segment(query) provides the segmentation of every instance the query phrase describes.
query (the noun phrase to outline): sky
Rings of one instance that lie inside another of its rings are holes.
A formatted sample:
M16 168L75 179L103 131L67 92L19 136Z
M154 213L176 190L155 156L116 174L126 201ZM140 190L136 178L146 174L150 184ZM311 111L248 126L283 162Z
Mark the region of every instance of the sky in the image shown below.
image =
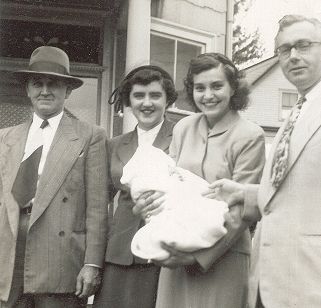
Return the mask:
M252 4L247 12L240 14L239 19L234 20L243 26L244 26L247 32L254 31L257 27L261 35L261 40L263 45L266 50L262 59L266 59L274 55L274 37L278 28L278 22L285 14L299 14L317 18L321 20L321 0L252 0Z

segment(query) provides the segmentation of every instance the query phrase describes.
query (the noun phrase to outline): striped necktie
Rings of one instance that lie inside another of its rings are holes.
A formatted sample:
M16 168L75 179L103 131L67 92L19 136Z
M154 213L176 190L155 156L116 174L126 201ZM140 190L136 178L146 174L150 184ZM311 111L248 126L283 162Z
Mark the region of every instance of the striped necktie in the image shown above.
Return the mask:
M307 100L303 95L298 101L292 111L289 117L289 120L283 132L279 142L276 148L273 162L272 166L271 179L272 184L276 189L281 184L285 176L288 165L289 148L290 142L290 138L299 115L303 104Z
M26 159L21 162L17 175L12 188L12 193L15 199L21 208L28 206L29 202L33 199L36 193L38 178L38 169L42 153L43 146L41 145L35 149L33 153ZM47 120L44 120L39 128L41 129L45 128L49 124Z

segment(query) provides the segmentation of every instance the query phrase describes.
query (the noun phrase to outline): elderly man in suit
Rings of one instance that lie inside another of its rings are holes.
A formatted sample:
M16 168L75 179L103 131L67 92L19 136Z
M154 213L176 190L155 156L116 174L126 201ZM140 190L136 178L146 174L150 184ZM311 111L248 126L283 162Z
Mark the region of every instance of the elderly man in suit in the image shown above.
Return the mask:
M69 59L65 52L55 47L43 46L36 49L31 56L28 70L15 72L15 76L24 83L34 110L32 120L17 126L3 129L0 133L0 307L33 307L37 308L50 307L84 307L88 296L93 294L100 281L100 269L103 265L106 243L107 199L106 150L105 144L106 140L104 130L67 116L64 111L65 100L72 90L82 86L82 80L69 75Z
M299 98L290 115L276 136L259 185L243 185L223 179L211 185L212 193L226 199L232 207L235 203L239 207L243 216L243 221L251 222L261 219L256 232L252 257L250 286L249 307L282 308L286 307L317 308L321 307L321 174L321 51L321 21L297 15L287 15L280 20L278 33L275 39L276 51L284 75L298 90Z

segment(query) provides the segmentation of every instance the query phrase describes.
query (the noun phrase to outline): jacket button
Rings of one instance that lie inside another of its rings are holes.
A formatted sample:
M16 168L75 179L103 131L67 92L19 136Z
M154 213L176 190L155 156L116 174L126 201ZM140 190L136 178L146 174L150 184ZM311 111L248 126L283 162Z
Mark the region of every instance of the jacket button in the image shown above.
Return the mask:
M66 234L65 233L64 231L60 231L59 234L60 237L62 237Z
M62 200L63 202L67 202L68 198L66 197L65 196Z

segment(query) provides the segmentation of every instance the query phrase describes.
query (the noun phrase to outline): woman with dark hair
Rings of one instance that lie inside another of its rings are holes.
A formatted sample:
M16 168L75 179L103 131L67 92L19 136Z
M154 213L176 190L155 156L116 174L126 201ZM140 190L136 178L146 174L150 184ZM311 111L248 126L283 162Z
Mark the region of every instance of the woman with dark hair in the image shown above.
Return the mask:
M151 308L155 306L159 272L160 268L152 263L148 263L144 260L133 256L130 249L131 241L137 230L144 225L144 221L132 213L133 202L131 197L129 188L120 183L123 168L133 155L139 145L152 145L161 149L167 153L171 142L174 123L167 120L164 115L167 108L176 100L177 96L173 81L169 74L158 66L145 65L132 70L124 79L114 94L114 101L119 110L121 106L129 106L138 122L136 128L130 132L114 138L108 141L108 164L111 181L109 188L111 200L119 190L118 206L115 211L109 232L102 287L95 296L94 307L122 308Z
M211 183L220 178L228 178L243 183L259 183L265 161L265 153L264 132L259 126L244 119L239 115L239 111L247 107L249 90L242 74L228 58L218 53L208 53L199 56L191 60L185 83L188 99L199 112L183 119L175 127L169 153L175 160L178 166L187 169ZM188 253L177 250L174 246L163 245L170 253L170 258L158 263L163 266L160 276L156 308L167 308L171 307L180 308L246 308L247 296L249 261L251 246L250 234L246 225L241 222L239 209L233 207L226 216L226 222L227 234L212 247ZM158 197L156 193L146 198L140 198L133 212L138 213L143 217L152 213L160 202ZM210 189L204 195L211 198L213 193Z

